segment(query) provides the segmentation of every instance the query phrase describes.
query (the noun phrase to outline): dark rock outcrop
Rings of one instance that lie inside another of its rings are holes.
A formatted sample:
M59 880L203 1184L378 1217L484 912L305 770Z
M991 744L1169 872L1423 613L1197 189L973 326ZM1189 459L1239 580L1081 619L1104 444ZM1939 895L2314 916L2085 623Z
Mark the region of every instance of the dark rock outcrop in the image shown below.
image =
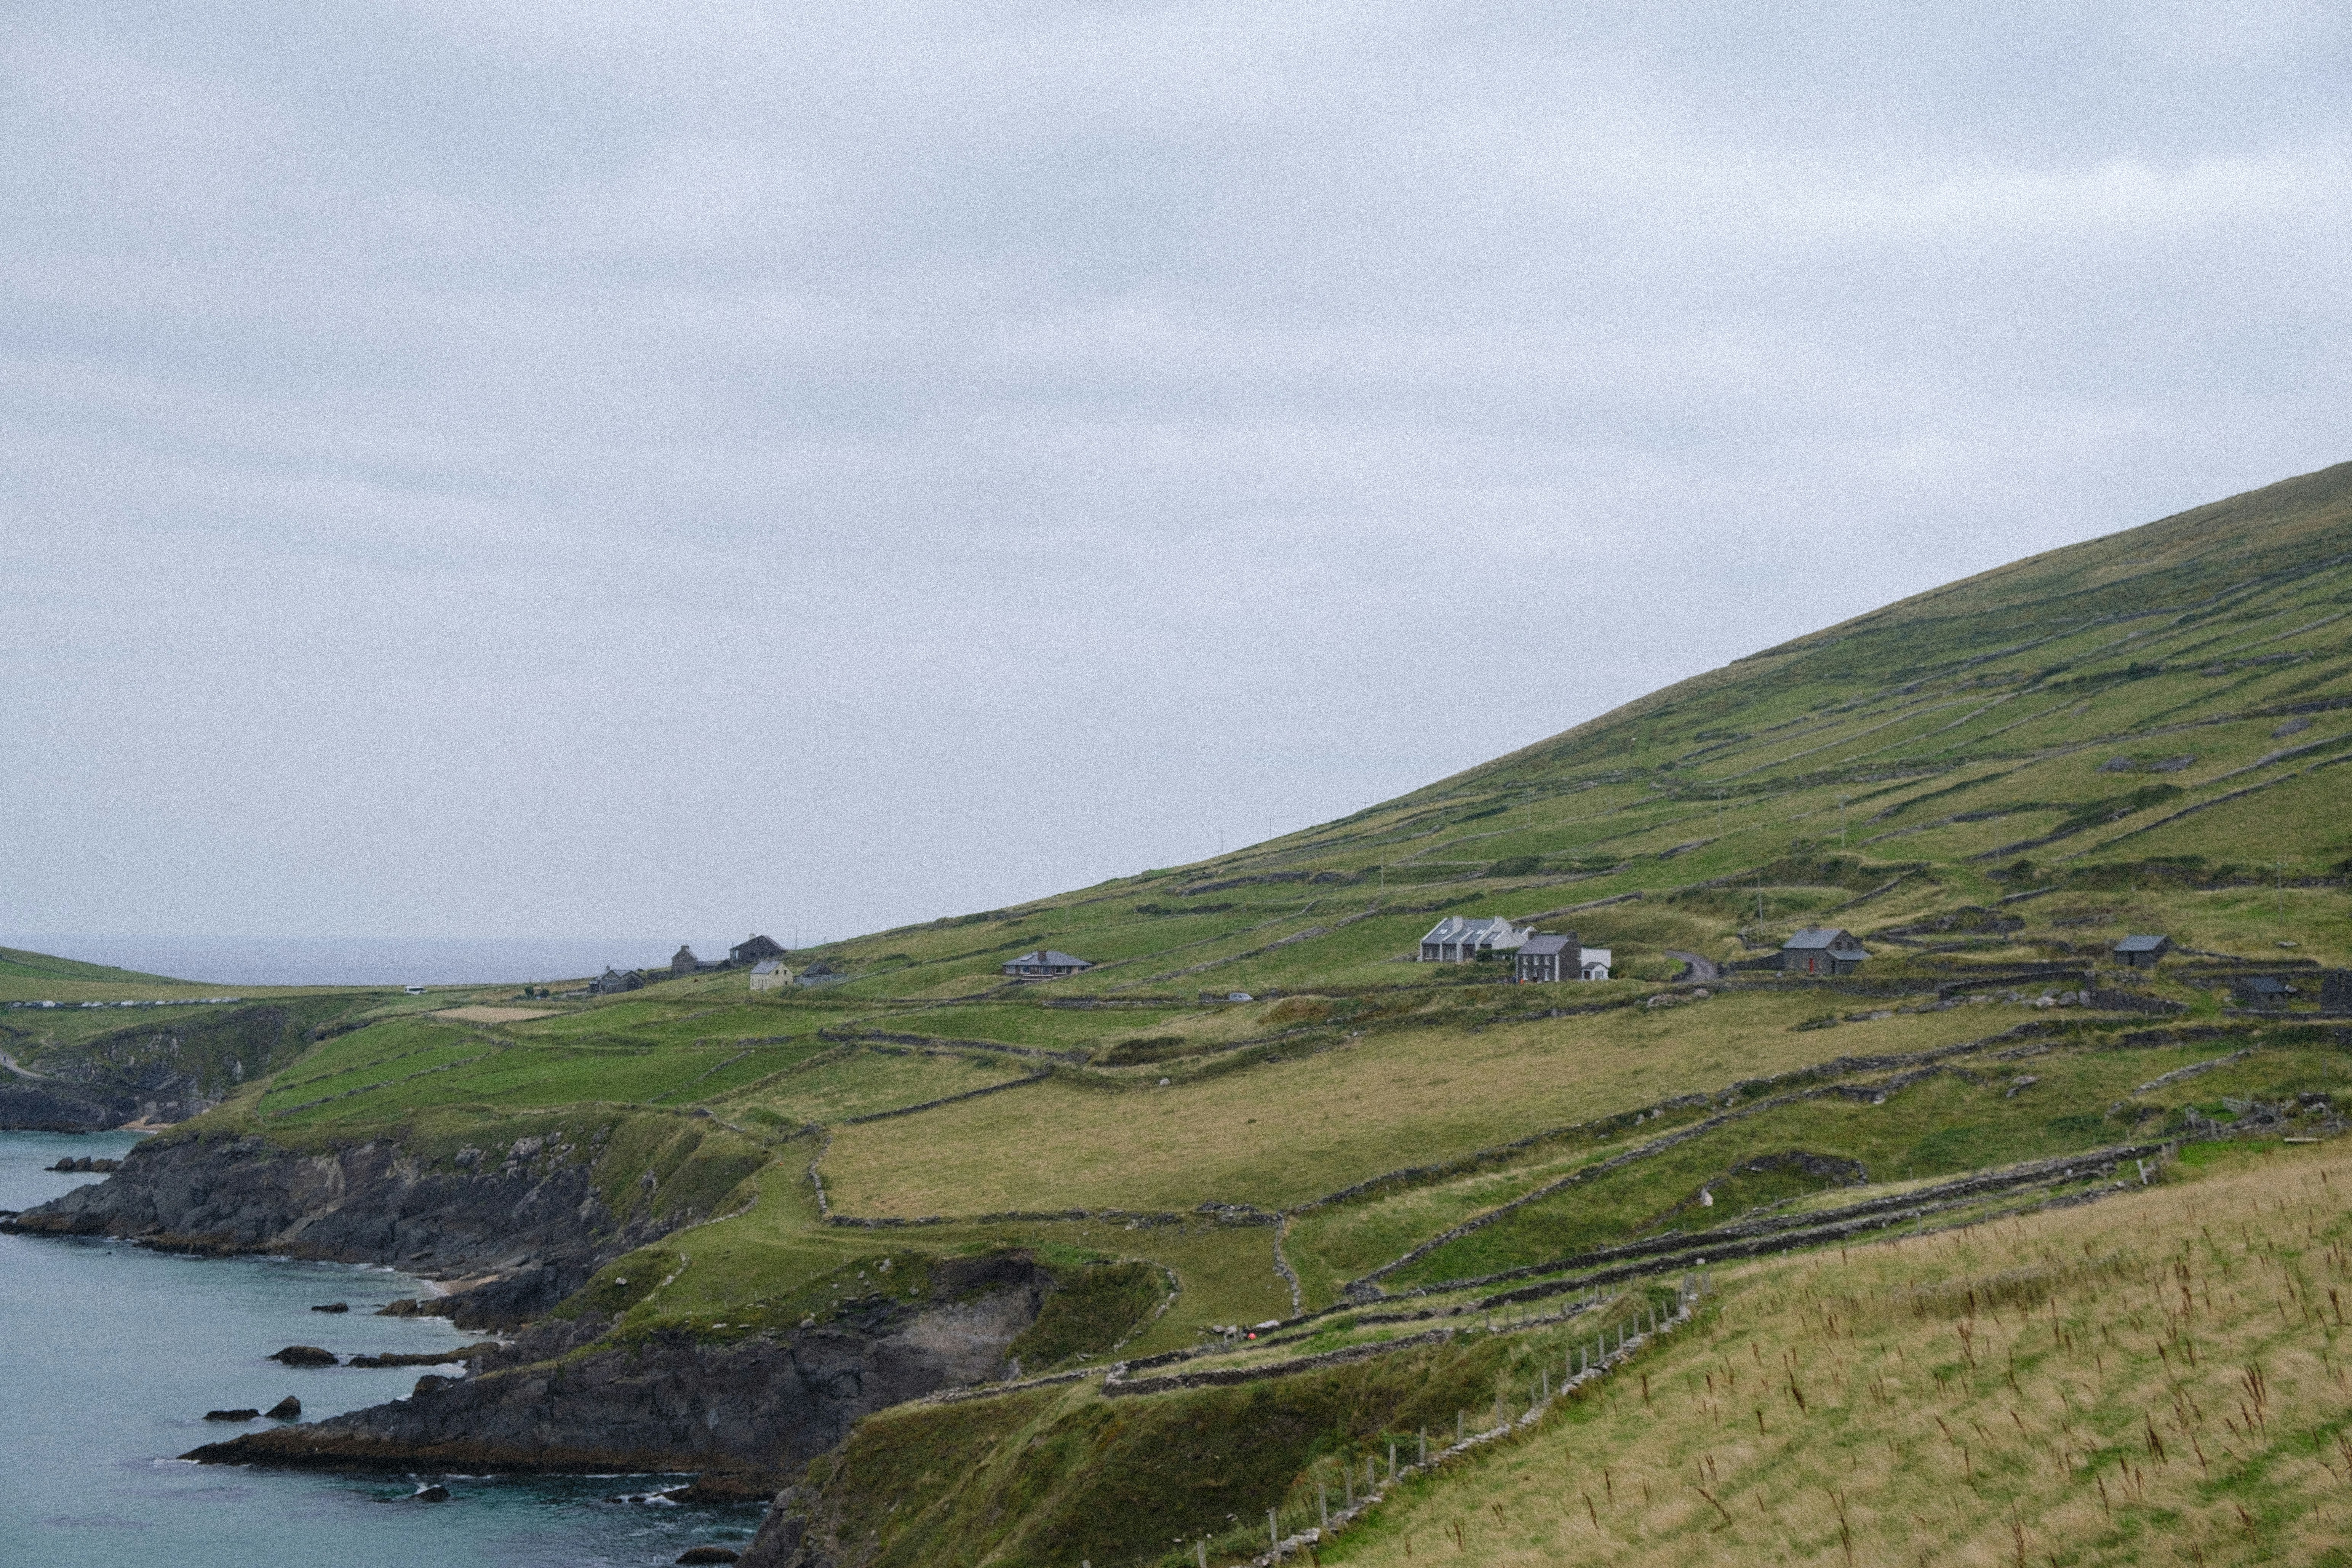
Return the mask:
M247 1408L236 1409L217 1409L206 1412L204 1419L207 1421L230 1422L244 1422L257 1419L261 1414L257 1408Z
M785 1568L795 1561L807 1528L807 1521L798 1488L787 1488L776 1493L754 1537L738 1561L740 1568Z
M702 1545L688 1549L673 1561L677 1564L731 1564L739 1562L740 1554L732 1549L712 1545Z
M292 1421L299 1420L303 1413L299 1399L289 1395L272 1407L266 1413L268 1418L275 1420Z
M310 1306L310 1310L316 1312L336 1314L349 1313L350 1310L349 1304L341 1301Z
M0 1129L54 1131L91 1131L117 1127L138 1118L142 1107L139 1096L127 1089L103 1085L84 1085L39 1079L0 1079Z
M331 1352L320 1347L299 1345L289 1345L266 1358L289 1367L314 1367L333 1366L339 1364L339 1358Z
M679 1332L513 1366L500 1361L566 1342L562 1326L548 1324L483 1361L491 1368L462 1381L421 1380L412 1397L305 1426L278 1428L199 1448L185 1457L202 1461L313 1468L527 1471L696 1469L768 1479L765 1485L838 1444L859 1416L939 1389L1001 1374L1009 1345L1034 1318L1050 1283L1047 1275L1024 1256L948 1261L934 1267L932 1295L921 1303L881 1303L853 1318L788 1334L709 1344ZM590 1322L570 1331L595 1333L604 1324Z
M19 1232L64 1235L112 1235L171 1248L222 1254L268 1252L311 1258L400 1265L416 1271L495 1277L469 1290L412 1309L450 1316L463 1327L505 1328L540 1314L585 1283L604 1260L665 1234L676 1222L640 1213L624 1223L608 1209L591 1179L592 1152L537 1137L519 1140L503 1162L455 1172L426 1167L394 1143L365 1143L317 1153L291 1151L250 1135L223 1138L166 1137L136 1146L110 1180L67 1194L7 1223Z

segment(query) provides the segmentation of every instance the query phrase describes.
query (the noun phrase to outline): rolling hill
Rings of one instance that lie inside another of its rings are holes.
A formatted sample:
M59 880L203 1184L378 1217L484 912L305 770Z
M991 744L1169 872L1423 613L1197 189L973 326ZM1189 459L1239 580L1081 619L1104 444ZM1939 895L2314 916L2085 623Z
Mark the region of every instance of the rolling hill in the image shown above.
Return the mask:
M1835 1551L2127 1562L2188 1511L2207 1559L2288 1551L2344 1413L2328 1318L2345 1230L2327 1149L2352 1080L2344 1027L2317 1014L2326 972L2352 962L2352 464L1974 576L1748 658L1408 795L1229 856L792 955L822 983L758 994L719 972L580 1005L481 993L320 1015L300 1048L148 1149L109 1188L209 1150L222 1162L396 1147L424 1180L458 1184L578 1163L610 1223L540 1285L501 1284L531 1352L568 1365L678 1347L721 1359L951 1309L973 1258L1037 1269L1003 1383L866 1412L772 1511L752 1560L872 1563L1230 1562L1388 1485L1389 1446L1503 1434L1412 1476L1325 1555L1467 1554L1558 1561L1698 1550L1737 1561ZM1505 915L1613 950L1611 981L1515 986L1496 964L1412 963L1419 935L1444 914ZM2276 1385L2220 1431L2169 1373L2182 1334ZM415 1461L379 1427L309 1439L296 1427L234 1453L284 1462ZM1770 955L1800 926L1852 929L1872 957L1837 979L1780 975ZM1822 1500L1832 1436L1933 1505ZM1593 1346L1679 1311L1682 1328L1631 1342L1624 1373L1552 1396ZM2156 1183L2244 1235L2191 1257ZM1944 1422L1997 1427L2012 1353L2016 1438L1927 1436L1917 1415L1932 1388ZM1093 967L1042 984L1008 982L1003 963L1038 946L1076 952ZM2120 970L2108 950L2132 931L2169 933L2176 950L2155 972ZM774 1453L698 1450L690 1467L775 1484ZM140 1234L129 1207L94 1199L54 1226ZM2135 1449L2137 1411L2176 1392L2181 1428ZM2255 975L2293 987L2277 1007L2248 1005Z

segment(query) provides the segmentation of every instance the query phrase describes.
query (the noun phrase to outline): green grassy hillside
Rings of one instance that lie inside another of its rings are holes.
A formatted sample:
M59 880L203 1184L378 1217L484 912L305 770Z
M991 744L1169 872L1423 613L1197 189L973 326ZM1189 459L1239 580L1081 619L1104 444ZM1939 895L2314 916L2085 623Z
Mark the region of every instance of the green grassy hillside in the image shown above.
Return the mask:
M660 1119L699 1110L765 1155L692 1235L614 1264L575 1302L616 1313L619 1332L770 1333L826 1310L868 1267L1021 1247L1100 1287L1076 1329L1041 1336L1024 1370L1091 1370L1112 1359L1227 1349L1218 1329L1284 1319L1327 1349L1385 1342L1372 1319L1411 1302L1462 1315L1493 1291L1613 1291L1597 1310L1634 1311L1627 1269L1672 1273L1758 1238L1927 1230L2093 1192L2091 1176L1977 1173L2103 1152L2211 1140L2222 1125L2327 1137L2352 1079L2341 1028L2315 1016L2319 970L2352 962L2352 777L2333 770L2352 756L2352 464L1969 579L1754 656L1394 801L1227 857L795 953L835 972L820 985L752 994L740 973L709 973L593 1003L551 1003L503 991L357 1003L302 1054L202 1120L293 1143L392 1136L426 1160L587 1105ZM1479 1389L1494 1394L1576 1336L1430 1350L1215 1395L1107 1397L1092 1381L952 1407L957 1441L1007 1524L981 1538L932 1513L859 1552L904 1562L1061 1562L1059 1518L1084 1519L1097 1564L1246 1547L1223 1522L1300 1506L1315 1468ZM1515 987L1495 965L1412 963L1417 936L1443 913L1511 915L1615 951L1611 982ZM945 1441L916 1414L876 1422L821 1495L841 1521L918 1473L890 1443ZM1254 1458L1194 1474L1177 1510L1087 1489L1181 1426L1192 1453L1236 1455L1246 1425ZM1861 973L1830 983L1740 968L1809 923L1852 928L1873 952ZM998 966L1041 944L1094 962L1064 981L1009 984ZM2128 931L2168 931L2180 950L2154 973L2117 971L2106 950ZM2299 986L2283 1015L2246 1012L2230 987L2255 973ZM1748 1331L1759 1345L1803 1318L1783 1292Z

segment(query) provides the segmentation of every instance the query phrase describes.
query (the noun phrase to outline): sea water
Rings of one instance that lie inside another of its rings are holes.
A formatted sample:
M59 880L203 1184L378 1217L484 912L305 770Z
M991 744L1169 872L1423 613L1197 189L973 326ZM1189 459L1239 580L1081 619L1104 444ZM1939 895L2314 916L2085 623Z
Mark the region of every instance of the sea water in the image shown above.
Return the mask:
M196 1464L175 1458L192 1448L274 1424L206 1422L209 1409L268 1408L291 1394L312 1419L406 1395L423 1369L285 1368L265 1358L286 1344L315 1344L341 1353L438 1351L468 1339L443 1320L374 1317L378 1306L431 1291L422 1281L386 1269L257 1258L191 1258L105 1240L0 1235L0 1563L35 1564L154 1563L179 1568L616 1568L668 1563L691 1544L743 1545L757 1524L757 1509L706 1509L643 1500L682 1477L496 1478L420 1473L353 1476ZM121 1156L134 1136L0 1132L0 1209L26 1209L98 1176L47 1172L59 1156ZM446 1486L447 1502L413 1500L426 1482ZM310 1306L347 1301L345 1314L311 1313Z

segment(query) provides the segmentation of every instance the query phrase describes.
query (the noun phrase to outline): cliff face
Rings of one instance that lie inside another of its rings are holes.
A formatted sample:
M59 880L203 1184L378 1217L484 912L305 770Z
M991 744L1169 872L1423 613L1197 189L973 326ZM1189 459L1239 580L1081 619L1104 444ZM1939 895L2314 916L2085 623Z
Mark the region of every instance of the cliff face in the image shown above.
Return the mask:
M222 1253L268 1252L341 1261L389 1264L428 1275L497 1278L450 1299L453 1318L464 1327L509 1327L554 1306L585 1282L603 1261L664 1234L673 1223L643 1215L623 1222L595 1190L584 1153L532 1138L517 1142L499 1163L457 1173L426 1169L393 1143L366 1143L313 1154L286 1150L258 1138L155 1141L137 1146L108 1181L75 1190L16 1217L14 1229L40 1234L118 1236L166 1247Z
M331 994L239 1006L198 1009L163 1026L142 1021L68 1045L54 1045L37 1026L0 1026L0 1129L85 1131L118 1127L133 1121L176 1124L215 1106L239 1084L285 1066L366 998Z
M1034 1320L1049 1283L1043 1271L1018 1257L951 1261L934 1268L932 1294L920 1305L898 1303L780 1339L760 1336L730 1343L703 1343L681 1333L598 1350L602 1320L545 1323L487 1362L479 1376L449 1384L427 1377L412 1397L323 1421L257 1433L196 1449L186 1457L203 1461L312 1467L494 1470L701 1470L765 1486L839 1443L860 1415L933 1391L1000 1373L1009 1344Z

